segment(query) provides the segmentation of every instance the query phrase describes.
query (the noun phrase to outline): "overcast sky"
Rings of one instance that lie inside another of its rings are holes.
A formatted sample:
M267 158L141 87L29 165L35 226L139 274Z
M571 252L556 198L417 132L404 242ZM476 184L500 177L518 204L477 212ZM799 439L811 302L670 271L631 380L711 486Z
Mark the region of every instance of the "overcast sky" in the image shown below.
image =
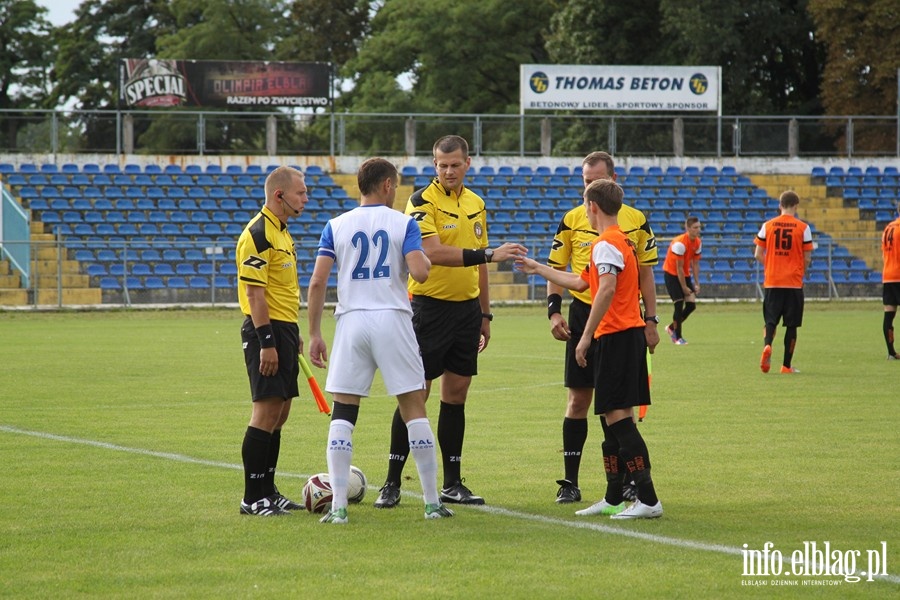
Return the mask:
M48 8L47 18L53 25L58 26L70 22L74 20L74 12L82 0L36 0L36 4Z

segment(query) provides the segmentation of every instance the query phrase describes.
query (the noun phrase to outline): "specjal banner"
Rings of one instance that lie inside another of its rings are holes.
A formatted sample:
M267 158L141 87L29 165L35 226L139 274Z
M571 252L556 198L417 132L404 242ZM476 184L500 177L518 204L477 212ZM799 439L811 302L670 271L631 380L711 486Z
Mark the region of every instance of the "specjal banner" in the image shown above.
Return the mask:
M149 108L183 106L210 107L328 107L331 103L331 63L308 63L265 61L211 61L155 59L121 59L120 64L120 84L119 107Z
M522 64L520 68L520 107L522 111L529 110L657 111L718 111L720 107L720 66L611 66Z

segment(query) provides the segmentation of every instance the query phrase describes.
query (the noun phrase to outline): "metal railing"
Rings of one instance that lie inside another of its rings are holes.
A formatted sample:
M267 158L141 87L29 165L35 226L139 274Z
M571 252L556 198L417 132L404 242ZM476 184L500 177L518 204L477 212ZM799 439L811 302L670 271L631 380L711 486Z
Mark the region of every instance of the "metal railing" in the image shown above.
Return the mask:
M458 133L471 141L473 156L579 157L600 147L614 154L631 156L754 157L900 157L900 116L768 116L557 114L498 115L476 114L425 114L294 112L219 112L180 110L152 111L30 110L0 110L0 153L52 154L253 155L352 156L362 155L429 156L433 140L448 133Z

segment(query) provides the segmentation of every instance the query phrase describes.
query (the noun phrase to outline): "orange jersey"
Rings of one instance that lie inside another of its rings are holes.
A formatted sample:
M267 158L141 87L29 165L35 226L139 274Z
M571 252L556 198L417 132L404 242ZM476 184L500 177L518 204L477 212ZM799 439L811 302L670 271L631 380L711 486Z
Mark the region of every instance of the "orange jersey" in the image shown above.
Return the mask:
M806 223L791 215L782 215L765 222L755 238L755 244L765 249L764 266L764 288L802 288L806 262L805 252L812 252L812 237L810 228Z
M882 240L882 250L884 263L882 281L886 283L893 283L900 282L900 217L887 225L883 233Z
M610 226L591 244L591 261L580 276L589 283L592 303L599 288L600 277L611 276L616 277L616 287L612 301L594 333L594 338L636 327L644 327L645 323L641 315L638 265L635 246L618 226Z
M663 266L663 271L677 277L677 259L683 259L683 265L682 269L685 277L691 276L690 269L695 259L699 259L702 251L702 243L699 235L696 239L692 240L688 234L684 233L674 238L670 243Z

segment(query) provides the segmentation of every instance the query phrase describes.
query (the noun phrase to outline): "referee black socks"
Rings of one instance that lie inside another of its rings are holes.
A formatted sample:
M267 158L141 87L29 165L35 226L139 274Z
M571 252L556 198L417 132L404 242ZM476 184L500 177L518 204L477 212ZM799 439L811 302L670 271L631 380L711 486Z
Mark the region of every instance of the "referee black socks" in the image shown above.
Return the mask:
M403 469L410 451L409 444L408 429L400 414L399 407L395 411L392 422L390 449L388 468L388 472L386 478L386 483L393 483L400 487Z
M574 486L578 487L578 478L583 450L588 434L588 419L576 419L564 417L562 430L563 438L563 451L565 479L571 482Z
M441 450L443 470L444 488L449 487L461 480L461 459L465 427L465 404L452 404L441 402L439 415L437 436Z
M242 459L244 468L245 484L244 501L249 504L266 497L265 490L265 478L268 470L269 448L272 435L268 432L248 425L242 445Z

